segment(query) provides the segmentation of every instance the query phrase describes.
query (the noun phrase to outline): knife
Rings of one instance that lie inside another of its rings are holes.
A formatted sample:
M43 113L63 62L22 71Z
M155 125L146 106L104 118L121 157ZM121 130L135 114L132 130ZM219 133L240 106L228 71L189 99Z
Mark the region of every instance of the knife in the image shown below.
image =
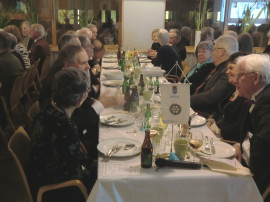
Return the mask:
M210 138L211 154L212 153L214 155L216 153L213 141L213 138Z

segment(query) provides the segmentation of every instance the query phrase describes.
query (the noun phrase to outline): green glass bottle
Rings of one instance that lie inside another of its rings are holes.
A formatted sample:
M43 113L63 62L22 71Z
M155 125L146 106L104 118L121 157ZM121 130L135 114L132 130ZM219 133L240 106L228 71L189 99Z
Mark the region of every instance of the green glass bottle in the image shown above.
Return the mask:
M151 75L148 83L148 87L149 89L153 89L153 84L152 77Z
M127 75L126 76L125 74L124 79L122 86L122 94L125 95L126 91L126 87L128 86Z
M133 77L133 73L132 71L129 81L129 86L131 90L134 86L135 84Z
M140 85L140 90L139 95L143 96L141 95L143 95L145 85L144 80L143 74L140 74L140 79L138 85L139 87Z
M159 79L157 75L156 78L156 79L154 83L154 92L155 94L159 94Z

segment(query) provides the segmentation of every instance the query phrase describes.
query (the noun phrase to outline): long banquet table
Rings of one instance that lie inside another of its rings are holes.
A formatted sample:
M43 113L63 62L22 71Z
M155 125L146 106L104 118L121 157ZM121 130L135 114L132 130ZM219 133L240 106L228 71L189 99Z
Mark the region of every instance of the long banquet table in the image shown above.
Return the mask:
M111 202L115 201L120 202L149 202L182 201L186 202L190 201L211 202L227 202L231 201L246 202L258 202L263 200L252 177L250 176L234 176L210 171L208 168L204 167L198 170L164 167L157 170L154 162L152 168L146 169L140 167L140 155L118 158L109 158L100 155L98 159L98 178L86 202ZM144 138L144 133L140 131L136 123L125 127L111 127L100 125L100 129L99 142L113 138L128 138L136 140L142 143ZM217 139L205 124L204 126L194 128L203 132L204 134ZM103 93L108 87L113 95L116 88L102 86ZM117 109L105 109L102 115L110 112L117 111ZM169 146L166 147L168 152ZM108 71L104 69L102 71Z

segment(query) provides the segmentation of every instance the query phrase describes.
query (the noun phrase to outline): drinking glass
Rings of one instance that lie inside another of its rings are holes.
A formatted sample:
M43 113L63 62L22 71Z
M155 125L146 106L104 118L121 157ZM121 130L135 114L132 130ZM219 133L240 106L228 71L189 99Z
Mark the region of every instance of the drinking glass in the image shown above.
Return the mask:
M145 89L143 93L143 97L146 102L150 102L151 99L153 94L153 90L151 89Z
M192 149L193 147L192 157L193 155L193 161L195 161L194 156L196 156L196 152L198 152L199 148L203 145L204 137L203 133L200 131L193 131L190 133L190 137L189 144Z

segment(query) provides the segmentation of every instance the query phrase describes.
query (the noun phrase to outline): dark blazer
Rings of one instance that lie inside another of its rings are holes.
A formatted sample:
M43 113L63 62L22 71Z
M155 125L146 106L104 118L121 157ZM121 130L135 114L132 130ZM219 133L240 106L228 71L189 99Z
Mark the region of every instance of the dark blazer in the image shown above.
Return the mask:
M184 44L180 41L180 42L173 46L176 48L178 55L179 59L182 61L184 61L186 57L186 49Z
M179 59L176 52L173 48L172 46L168 45L164 45L159 48L156 59L154 63L155 66L161 66L162 70L163 69L168 73ZM177 70L178 76L181 74L181 71L179 70ZM175 74L175 71L171 71L170 75L171 74ZM181 63L178 64L181 65Z
M204 82L204 81L209 74L215 67L216 66L212 63L209 63L205 64L199 69L194 72L188 79L191 84L190 89L190 94L193 95L197 87ZM185 77L180 81L184 83Z
M249 131L254 134L250 140L250 160L249 165L251 170L254 175L254 179L261 193L262 193L266 187L270 182L270 85L268 85L260 94L256 100L255 106L251 114L251 121L252 129Z
M50 48L48 43L45 38L46 37L43 37L34 42L34 43L31 47L29 51L29 56L31 64L32 64L39 59L40 59L40 61L38 67L39 72L41 72L41 68L44 61L46 57L46 56L50 56Z
M194 110L199 111L203 113L207 116L213 113L218 111L219 103L221 100L229 96L231 96L235 89L233 85L228 82L228 78L226 74L227 61L225 61L217 66L215 74L209 80L206 84L204 89L203 92L191 96L191 106Z

